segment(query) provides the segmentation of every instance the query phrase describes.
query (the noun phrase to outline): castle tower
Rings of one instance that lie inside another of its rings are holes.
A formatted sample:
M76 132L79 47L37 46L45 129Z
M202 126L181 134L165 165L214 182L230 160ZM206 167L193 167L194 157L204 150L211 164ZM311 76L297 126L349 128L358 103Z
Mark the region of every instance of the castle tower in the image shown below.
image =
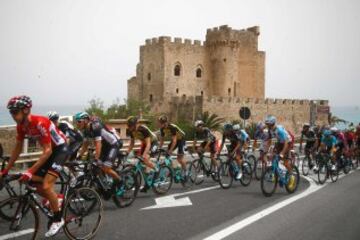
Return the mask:
M217 96L249 97L252 98L265 98L264 86L265 78L265 53L258 51L258 43L259 27L255 27L244 30L234 30L226 25L217 28L207 29L206 42L207 53L210 63L210 67L212 75L209 84L211 87L212 95Z

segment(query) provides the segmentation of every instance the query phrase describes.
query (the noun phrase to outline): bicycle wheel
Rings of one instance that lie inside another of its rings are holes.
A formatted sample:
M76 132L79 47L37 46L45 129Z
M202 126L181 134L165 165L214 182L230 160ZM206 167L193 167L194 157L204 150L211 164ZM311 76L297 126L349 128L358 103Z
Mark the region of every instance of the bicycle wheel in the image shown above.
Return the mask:
M329 169L330 173L330 177L332 182L336 182L338 179L338 177L339 173L338 168L336 164L335 165L336 170L333 170ZM331 168L330 165L329 168Z
M354 156L352 159L352 166L353 170L356 170L358 168L359 162L359 158Z
M322 163L319 163L318 176L318 180L320 184L324 184L326 181L328 174L328 170L326 165Z
M256 168L256 158L255 156L251 154L252 155L248 155L246 161L247 159L247 162L251 165L252 169L251 169L255 176Z
M242 176L240 180L240 183L244 186L249 186L250 182L251 184L252 176L252 169L253 169L251 164L247 161L243 161L242 166Z
M220 186L224 189L227 189L231 187L232 185L233 180L234 176L233 176L231 168L229 163L228 162L225 162L221 163L219 168L218 169L218 177Z
M121 177L122 178L122 182L121 186L117 189L116 188L116 193L114 193L113 200L116 205L121 208L123 208L129 206L135 201L139 188L139 186L137 182L137 178L135 173L129 169L122 171L118 173Z
M352 162L351 159L347 158L349 157L344 157L344 166L343 170L345 174L348 174L351 170L351 166Z
M261 189L264 196L268 197L272 196L276 189L278 182L278 177L277 173L273 171L272 167L267 167L263 173L261 179Z
M70 239L81 239L85 240L93 238L96 234L99 229L101 223L103 212L103 204L100 197L97 192L90 188L85 187L83 188L75 189L73 193L70 194L65 203L63 212L65 221L64 230L66 236Z
M293 165L297 167L298 169L301 163L301 160L298 153L295 152L294 155L294 161Z
M197 175L197 171L195 166L193 162L192 161L188 161L186 164L187 174L186 179L182 181L181 180L181 184L184 186L182 187L190 187L195 183Z
M0 220L0 236L4 237L4 239L12 238L21 239L36 239L39 227L39 214L35 206L32 202L24 202L24 200L19 197L12 197L1 202L0 207L7 217L8 215L10 220ZM16 234L20 231L22 231L22 234ZM8 238L4 236L2 236L7 234Z
M254 173L256 181L257 180L261 180L261 177L264 170L263 168L264 166L262 165L264 165L263 163L260 159L256 159L255 164Z
M161 166L159 170L154 176L153 182L153 186L152 188L155 193L160 194L164 194L168 192L172 185L173 181L173 176L171 168L167 166Z
M285 187L286 191L290 194L294 193L297 189L300 181L300 176L298 168L295 166L293 166L292 169L292 173L287 172L287 179L289 179L288 184L285 185ZM290 180L292 177L294 182L292 184Z
M196 178L194 182L195 185L199 185L203 183L205 179L205 175L203 170L203 166L201 162L200 163L200 159L195 159L193 162L194 165L197 173Z
M307 156L305 156L302 162L302 172L304 176L308 176L308 175L310 171L310 163L311 159Z

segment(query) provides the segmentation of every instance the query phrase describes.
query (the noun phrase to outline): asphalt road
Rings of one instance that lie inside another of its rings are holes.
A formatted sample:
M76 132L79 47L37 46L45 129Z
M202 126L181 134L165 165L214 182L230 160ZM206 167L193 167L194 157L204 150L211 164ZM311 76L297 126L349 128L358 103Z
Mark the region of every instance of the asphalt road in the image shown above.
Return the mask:
M249 239L253 240L280 239L360 239L360 210L359 206L360 198L360 172L356 171L332 183L328 183L323 187L318 189L315 181L302 178L298 191L290 195L283 189L279 189L272 197L267 198L262 195L259 181L253 180L249 187L244 187L237 183L231 188L227 190L220 189L216 183L209 179L201 185L190 189L184 189L178 184L174 185L169 194L159 200L157 195L151 192L146 194L140 193L133 205L124 209L118 209L112 201L104 202L105 210L101 228L95 239L167 239L203 239L209 237L213 239L219 239L216 234L222 231L225 239ZM260 212L265 211L285 202L290 201L296 196L300 198L285 206L251 223L237 231L233 229L231 234L225 230L237 223L247 221ZM183 206L174 207L142 209L156 205L156 202L163 206L167 204L178 204ZM5 224L0 219L0 236L6 234ZM41 219L42 235L45 230L45 219ZM64 233L60 233L55 239L65 239ZM27 239L25 235L16 239Z

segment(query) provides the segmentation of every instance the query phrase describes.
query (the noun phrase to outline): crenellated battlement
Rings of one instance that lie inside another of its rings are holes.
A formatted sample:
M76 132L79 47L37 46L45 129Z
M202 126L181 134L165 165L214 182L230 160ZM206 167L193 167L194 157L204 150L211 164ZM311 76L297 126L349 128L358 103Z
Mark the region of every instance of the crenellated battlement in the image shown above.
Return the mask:
M145 45L143 46L148 46L168 44L175 44L183 46L196 46L196 47L200 46L204 46L204 42L203 42L200 40L183 39L178 37L175 37L173 40L171 37L165 36L161 36L157 38L147 39L145 41Z
M230 43L235 44L233 43L238 42L240 43L247 40L252 39L257 39L257 35L258 37L260 33L260 28L257 26L251 27L246 29L236 30L235 30L230 27L226 25L223 25L223 26L207 29L206 39L206 43L211 44L220 42L221 43Z

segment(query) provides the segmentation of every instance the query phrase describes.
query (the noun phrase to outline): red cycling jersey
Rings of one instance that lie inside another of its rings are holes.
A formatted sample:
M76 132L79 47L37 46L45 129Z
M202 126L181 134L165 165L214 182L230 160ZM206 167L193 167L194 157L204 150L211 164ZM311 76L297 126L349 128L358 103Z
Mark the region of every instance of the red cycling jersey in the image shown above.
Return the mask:
M66 138L62 132L46 117L34 115L30 115L29 122L25 124L17 124L17 140L22 141L26 138L32 139L38 141L42 145L47 144L51 144L53 148L60 145L64 144L66 142Z

